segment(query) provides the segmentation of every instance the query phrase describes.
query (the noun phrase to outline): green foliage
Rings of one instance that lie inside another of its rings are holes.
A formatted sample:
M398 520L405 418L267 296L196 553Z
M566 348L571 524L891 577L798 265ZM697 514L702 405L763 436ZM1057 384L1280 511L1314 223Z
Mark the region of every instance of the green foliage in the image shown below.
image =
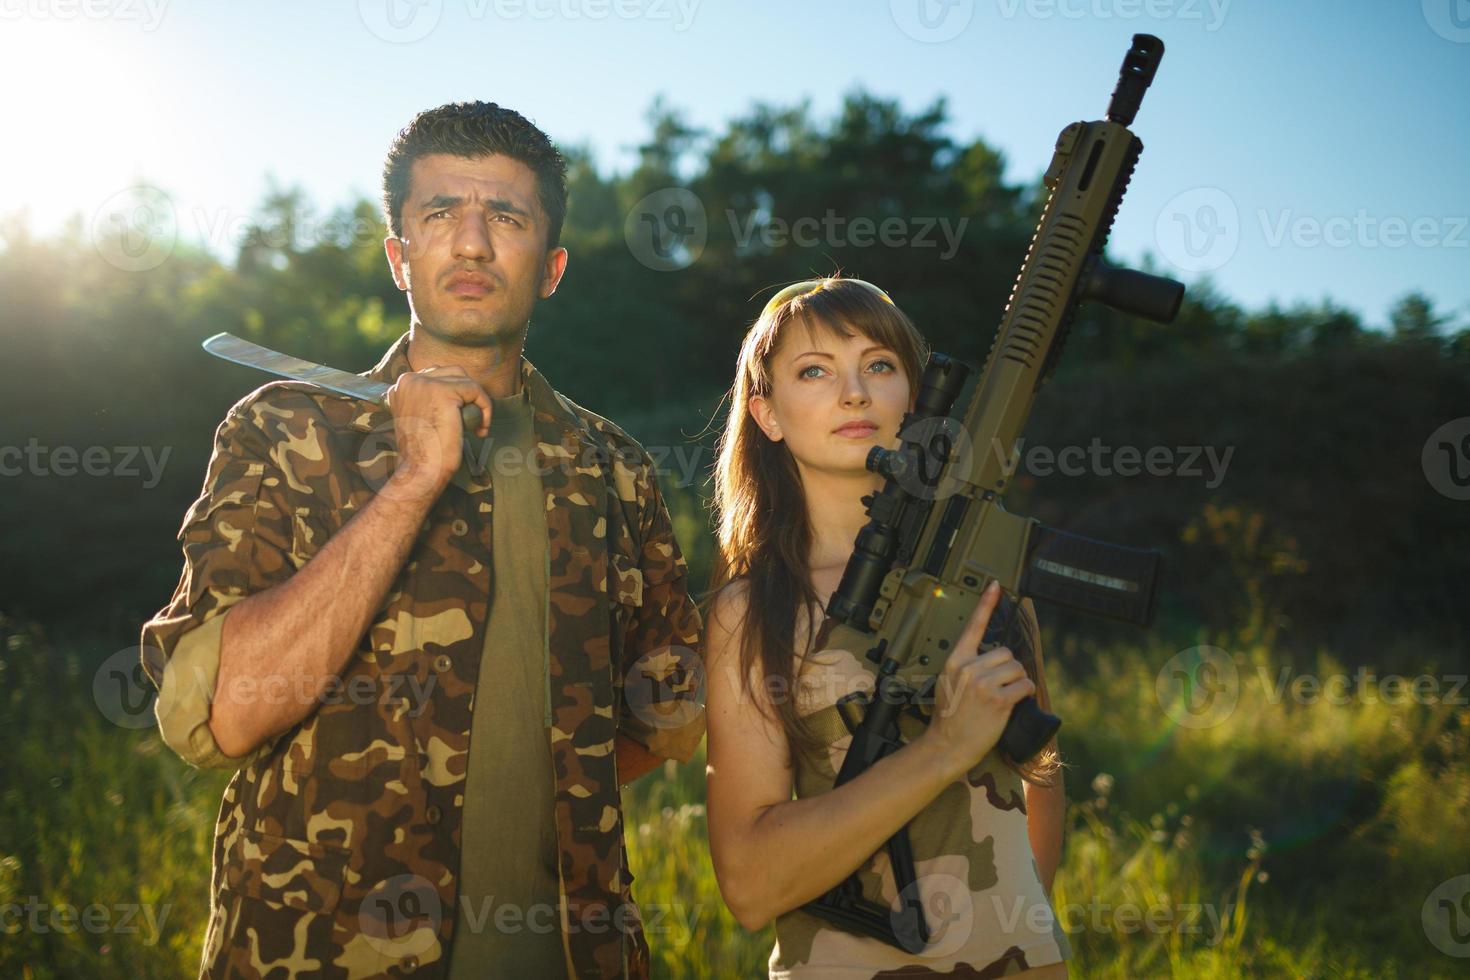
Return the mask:
M1426 940L1419 914L1428 892L1470 865L1470 710L1458 705L1398 703L1360 695L1343 704L1294 698L1271 648L1242 632L1214 639L1235 655L1239 679L1235 707L1207 728L1180 724L1155 694L1154 677L1175 651L1164 637L1107 651L1085 682L1050 656L1048 681L1061 717L1070 803L1064 857L1052 900L1074 950L1073 973L1089 977L1191 976L1449 977L1461 966ZM196 968L207 914L211 839L225 775L191 769L166 750L152 730L128 731L104 721L91 694L96 658L56 649L35 627L7 620L0 649L0 720L7 747L0 766L0 904L107 908L106 928L36 929L25 922L0 945L0 975L42 978L188 975ZM634 891L649 930L657 977L761 976L775 938L772 929L748 935L724 907L708 856L702 748L689 766L670 762L627 790L624 798ZM1325 653L1311 671L1322 678L1346 671ZM157 930L137 911L125 929L121 909L150 907ZM1043 647L1056 650L1055 633L1045 630Z

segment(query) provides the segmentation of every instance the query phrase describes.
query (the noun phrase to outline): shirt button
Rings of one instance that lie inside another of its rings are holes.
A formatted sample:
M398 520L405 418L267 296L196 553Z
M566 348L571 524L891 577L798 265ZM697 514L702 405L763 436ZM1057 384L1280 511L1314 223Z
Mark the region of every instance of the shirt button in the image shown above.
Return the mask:
M451 658L446 654L439 654L434 661L434 666L437 671L442 673L448 671L452 664Z
M438 824L442 816L442 810L436 805L431 804L426 808L425 815L427 822L431 824Z
M409 955L402 962L402 967L407 971L411 971L416 970L418 963L416 956Z
M457 518L451 524L451 531L457 536L462 536L466 534L468 529L467 523L463 519Z

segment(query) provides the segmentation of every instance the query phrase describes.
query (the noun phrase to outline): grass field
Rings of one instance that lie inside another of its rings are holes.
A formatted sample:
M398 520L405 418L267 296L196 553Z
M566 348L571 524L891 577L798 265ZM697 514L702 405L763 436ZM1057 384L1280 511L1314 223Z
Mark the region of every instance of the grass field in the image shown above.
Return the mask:
M1201 637L1183 652L1160 641L1088 656L1087 672L1063 667L1084 662L1080 652L1047 636L1056 709L1065 721L1061 746L1068 763L1069 830L1053 901L1075 949L1074 975L1088 977L1426 977L1463 975L1470 964L1470 710L1437 659L1424 656L1419 687L1363 677L1323 655L1310 666L1280 662L1264 632L1251 626L1227 637ZM224 774L190 769L164 748L152 729L120 727L98 708L108 695L92 686L98 664L79 652L53 649L36 628L6 620L0 663L0 700L5 746L0 774L0 977L182 977L195 974L206 913L211 832L224 782ZM658 977L762 977L773 937L743 931L723 907L706 851L702 754L690 766L669 765L638 782L625 799L635 895L646 914Z

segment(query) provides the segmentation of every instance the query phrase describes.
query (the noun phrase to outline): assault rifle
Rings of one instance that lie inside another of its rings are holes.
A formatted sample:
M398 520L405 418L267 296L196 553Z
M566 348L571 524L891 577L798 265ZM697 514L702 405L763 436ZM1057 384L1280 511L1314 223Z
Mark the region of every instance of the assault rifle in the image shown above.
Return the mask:
M818 646L862 650L878 668L872 694L849 695L837 705L853 737L835 785L848 782L903 745L898 724L901 714L924 715L938 675L989 581L998 580L1015 602L1023 595L1145 627L1152 623L1160 552L1112 545L1064 532L1004 510L1002 499L1034 397L1054 371L1080 303L1096 300L1120 311L1168 324L1177 314L1185 288L1176 281L1108 265L1103 248L1143 146L1129 128L1165 51L1161 39L1134 34L1104 121L1075 122L1062 130L1044 180L1049 196L970 403L961 420L949 414L969 375L969 367L943 354L932 353L920 382L915 409L902 420L899 449L873 448L865 466L887 478L882 490L863 499L870 521L859 534L839 587L830 598ZM909 952L920 952L931 939L915 880L913 855L906 826L886 842L899 902L897 911L863 896L857 873L803 908L841 928L871 936ZM1028 697L1015 704L998 748L1018 764L1030 759L1051 740L1061 722Z

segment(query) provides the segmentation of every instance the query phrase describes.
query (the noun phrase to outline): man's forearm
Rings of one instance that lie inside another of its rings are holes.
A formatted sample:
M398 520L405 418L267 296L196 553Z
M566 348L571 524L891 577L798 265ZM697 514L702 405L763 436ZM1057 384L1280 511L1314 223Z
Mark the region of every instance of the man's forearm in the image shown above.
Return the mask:
M407 557L436 495L432 490L419 490L401 472L287 581L251 596L229 609L221 635L220 664L209 726L222 753L238 758L308 716L332 679L340 674Z

